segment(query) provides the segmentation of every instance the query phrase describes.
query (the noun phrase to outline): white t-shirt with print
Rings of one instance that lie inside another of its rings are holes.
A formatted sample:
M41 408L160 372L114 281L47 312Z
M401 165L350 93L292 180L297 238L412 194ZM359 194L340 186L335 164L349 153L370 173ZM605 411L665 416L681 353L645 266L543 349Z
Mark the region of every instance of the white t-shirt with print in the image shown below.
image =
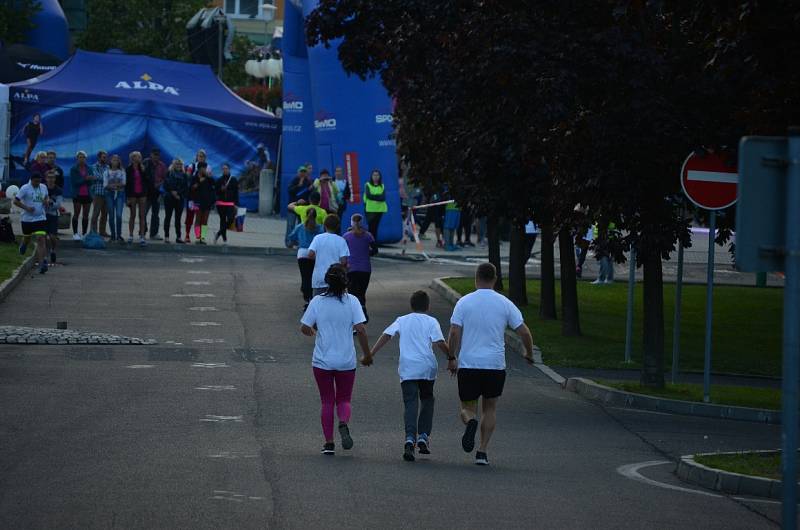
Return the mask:
M36 187L32 186L30 181L20 188L16 196L22 204L28 207L33 207L35 211L29 212L23 209L20 219L23 222L34 222L46 220L46 215L44 202L48 195L47 186L41 183Z
M330 266L335 263L339 263L342 257L347 257L350 255L349 248L345 239L338 235L326 232L326 233L315 236L308 250L315 252L315 262L312 277L312 288L326 288L325 276Z
M351 370L356 368L356 355L353 337L353 326L366 320L359 301L355 296L346 293L341 300L334 296L321 295L313 297L300 322L309 327L316 325L317 329L312 366L327 370Z
M506 297L491 289L479 289L463 297L456 304L450 323L463 328L459 357L459 368L493 369L502 370L506 368L504 334L507 327L515 329L524 323L520 310Z
M398 371L401 381L422 379L427 380L437 379L438 363L432 348L433 343L444 340L440 325L436 319L424 313L412 313L397 318L383 333L390 336L400 335L399 341L400 353Z

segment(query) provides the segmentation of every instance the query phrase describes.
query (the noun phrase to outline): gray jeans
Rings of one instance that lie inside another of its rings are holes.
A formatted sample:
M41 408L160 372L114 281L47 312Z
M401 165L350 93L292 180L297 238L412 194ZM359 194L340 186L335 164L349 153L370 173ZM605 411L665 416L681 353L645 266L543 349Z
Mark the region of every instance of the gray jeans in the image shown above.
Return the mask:
M430 435L432 427L435 400L433 394L434 380L406 380L401 382L401 386L405 408L404 416L406 439L412 439L416 441L418 434Z
M599 279L606 281L614 281L614 267L610 257L604 256L600 258L599 263L600 270L599 273Z

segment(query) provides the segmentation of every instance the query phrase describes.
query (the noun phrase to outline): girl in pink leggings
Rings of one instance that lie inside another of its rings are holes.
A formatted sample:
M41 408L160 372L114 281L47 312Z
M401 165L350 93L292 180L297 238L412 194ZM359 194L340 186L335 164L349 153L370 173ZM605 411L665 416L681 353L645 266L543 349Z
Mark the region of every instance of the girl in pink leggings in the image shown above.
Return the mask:
M339 430L342 448L348 450L352 448L353 442L348 425L351 413L351 397L355 379L356 355L352 336L354 328L363 353L362 364L369 358L369 345L364 325L365 317L357 298L347 293L347 273L344 266L338 263L330 266L324 278L328 286L327 291L311 300L301 320L301 332L308 336L315 336L315 344L312 361L313 372L321 398L321 422L325 442L321 454L335 455L334 430L334 408L339 420Z

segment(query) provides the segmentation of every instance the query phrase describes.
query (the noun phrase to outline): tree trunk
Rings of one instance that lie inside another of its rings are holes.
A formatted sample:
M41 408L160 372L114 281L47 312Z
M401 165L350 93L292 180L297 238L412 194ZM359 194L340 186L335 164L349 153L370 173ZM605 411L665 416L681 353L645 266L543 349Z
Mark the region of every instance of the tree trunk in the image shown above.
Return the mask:
M577 291L577 284L574 243L570 230L564 228L559 232L560 270L562 321L562 336L581 336Z
M526 306L528 302L526 286L526 280L525 267L527 259L525 231L524 226L520 226L516 223L512 223L510 231L509 272L509 286L508 295L510 300L517 306Z
M664 325L663 302L663 280L661 256L657 252L651 253L642 258L643 272L643 304L644 310L643 343L644 348L641 384L649 387L664 388Z
M495 266L497 273L497 279L494 289L498 291L503 291L503 285L501 261L499 231L499 220L495 217L489 216L487 219L487 227L488 249L489 262Z
M541 278L540 301L539 315L541 319L548 320L552 320L557 319L555 297L554 247L553 225L548 223L541 226Z

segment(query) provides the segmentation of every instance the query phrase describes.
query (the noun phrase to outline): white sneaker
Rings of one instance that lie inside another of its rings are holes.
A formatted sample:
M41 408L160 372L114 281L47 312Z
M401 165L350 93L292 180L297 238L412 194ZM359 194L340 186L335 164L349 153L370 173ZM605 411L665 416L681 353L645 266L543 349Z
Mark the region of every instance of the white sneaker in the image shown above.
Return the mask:
M615 283L614 280L607 280L603 283L608 284L613 284Z
M77 233L75 233L72 238L74 242L75 241L80 241L82 240L81 236Z
M590 283L593 285L598 285L606 283L602 280L598 278Z

